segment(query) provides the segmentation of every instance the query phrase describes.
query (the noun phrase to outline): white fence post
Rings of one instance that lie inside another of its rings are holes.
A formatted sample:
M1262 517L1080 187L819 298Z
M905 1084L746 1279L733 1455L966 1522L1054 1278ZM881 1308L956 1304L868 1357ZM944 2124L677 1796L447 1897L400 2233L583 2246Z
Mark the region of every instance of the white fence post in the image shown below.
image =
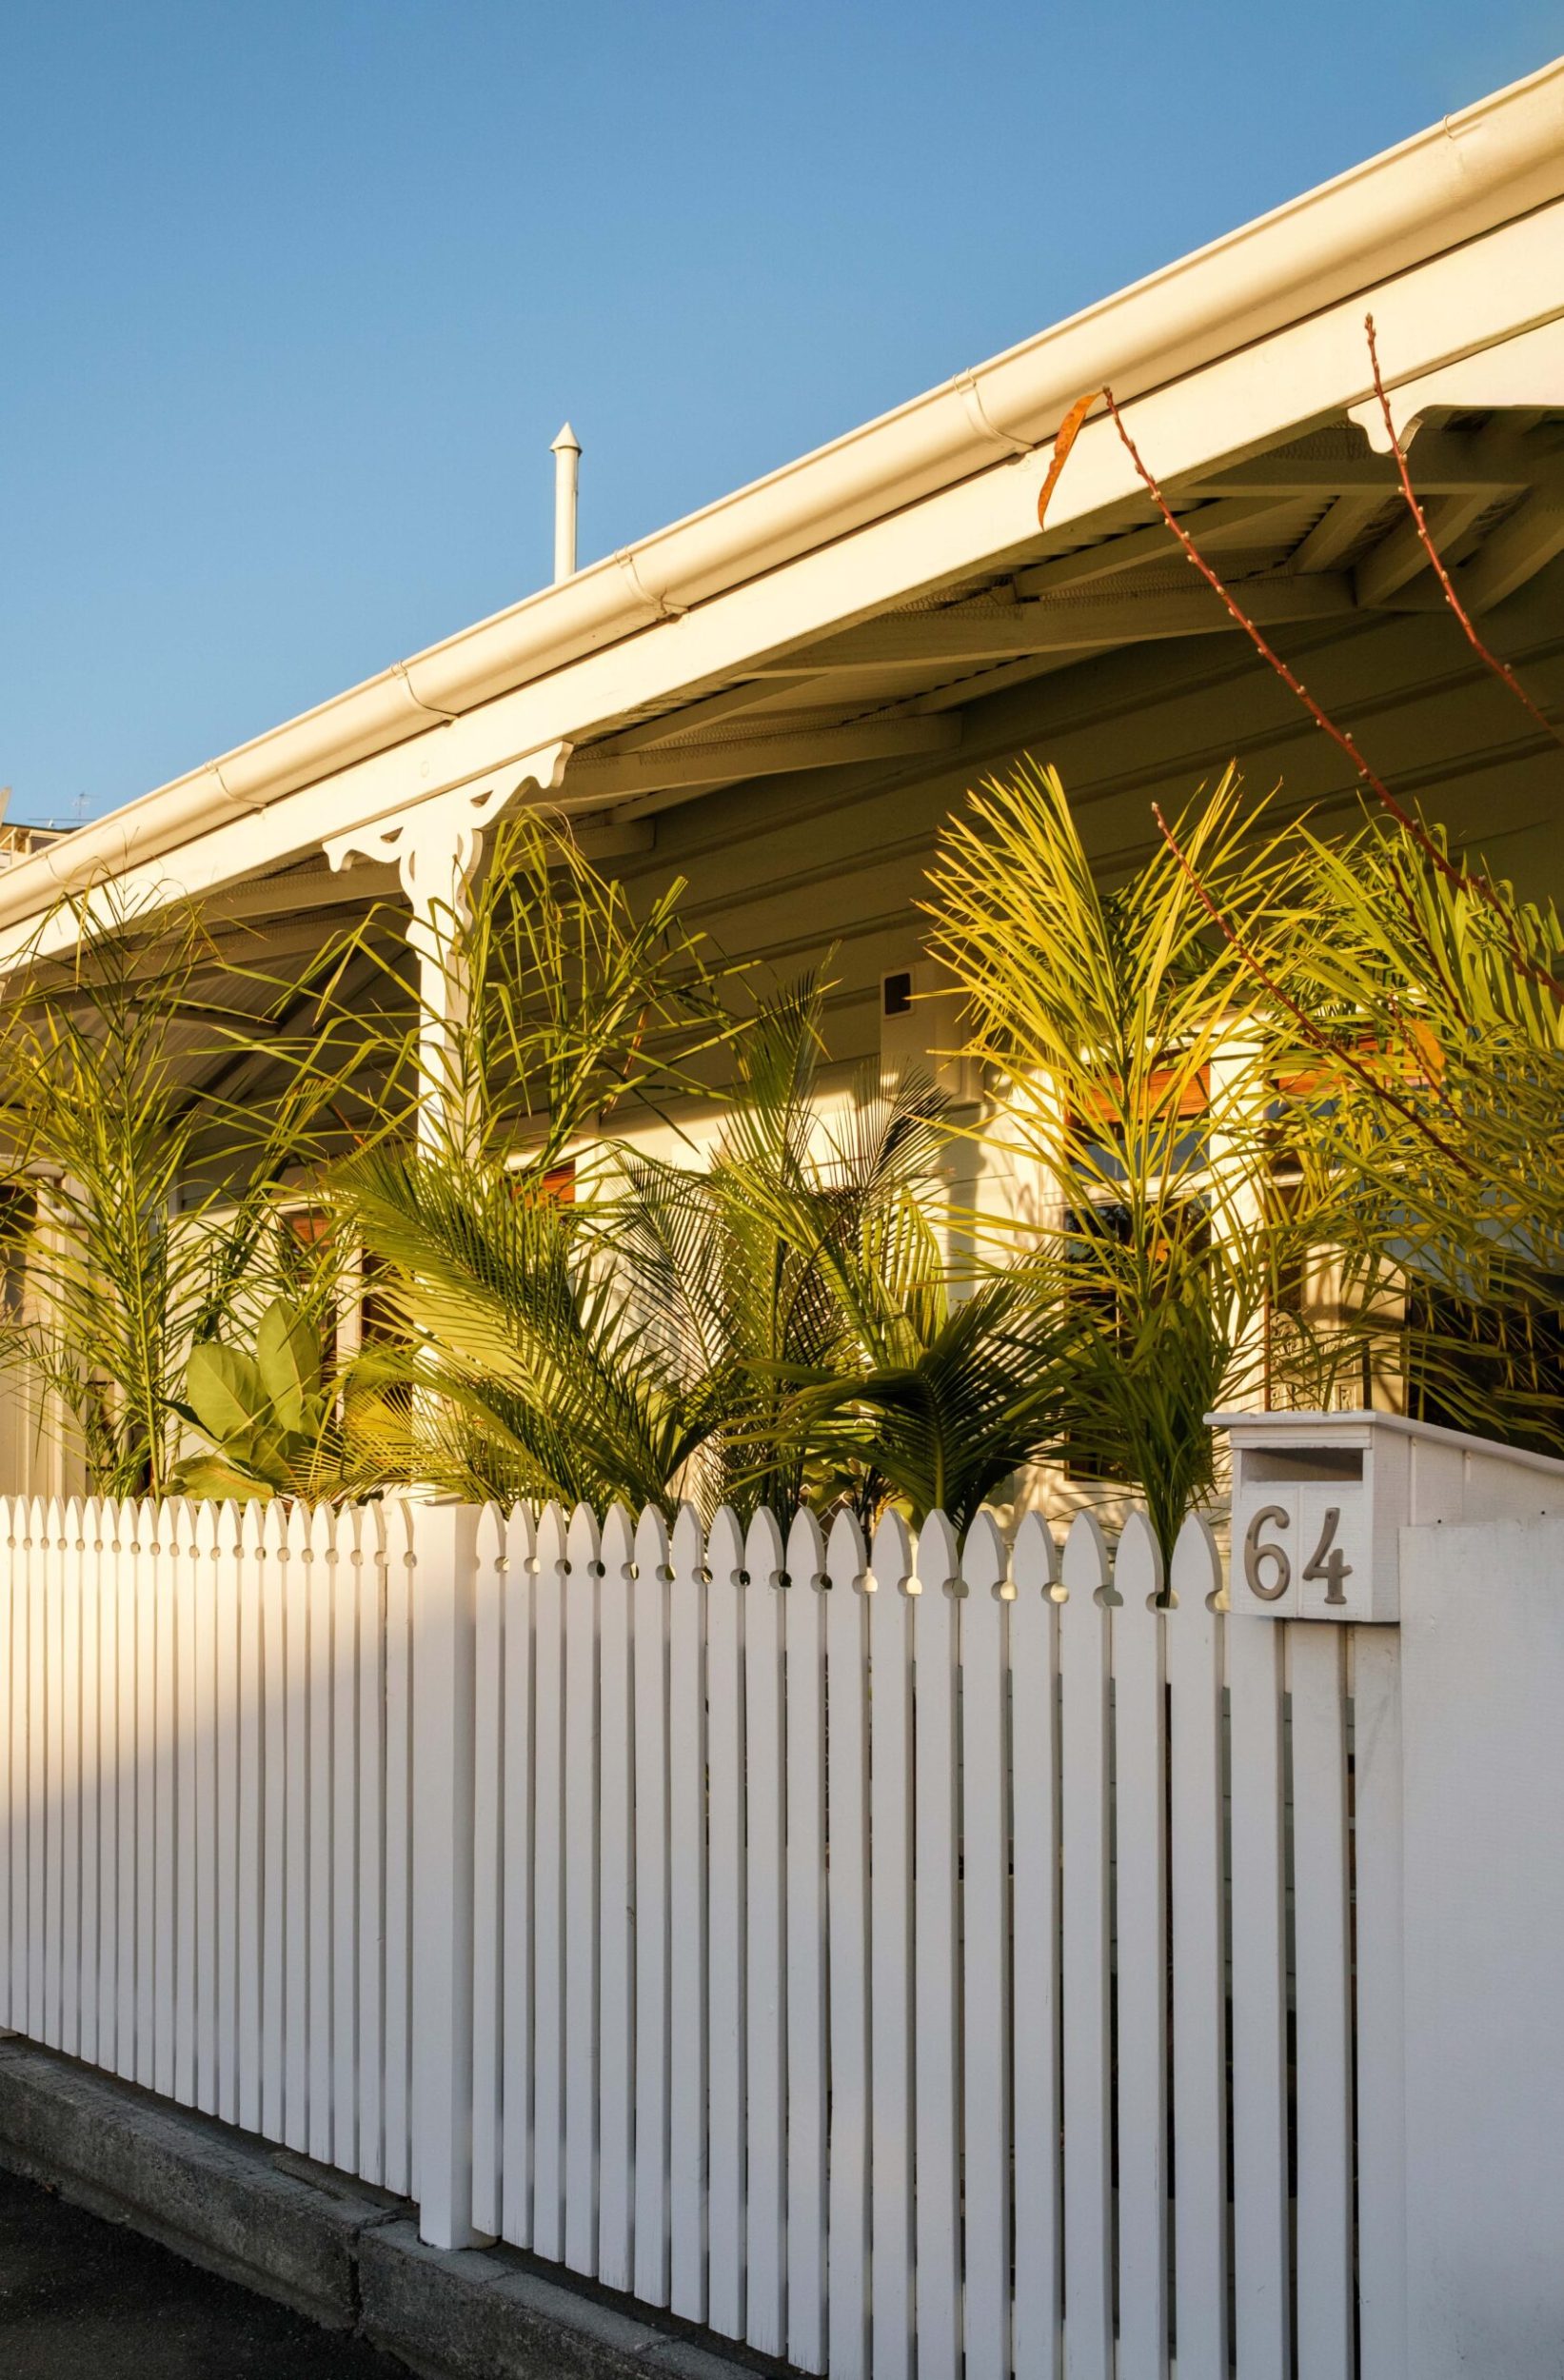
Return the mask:
M1558 2014L1564 1928L1564 1522L1551 1521L1407 1530L1401 1558L1405 1987L1407 2370L1422 2380L1479 2372L1490 2380L1553 2380L1564 2345L1564 2041Z
M413 2031L413 2181L423 2239L439 2248L472 2245L472 2097L475 1656L478 1511L444 1503L416 1505L412 1509L413 1870L411 1916Z

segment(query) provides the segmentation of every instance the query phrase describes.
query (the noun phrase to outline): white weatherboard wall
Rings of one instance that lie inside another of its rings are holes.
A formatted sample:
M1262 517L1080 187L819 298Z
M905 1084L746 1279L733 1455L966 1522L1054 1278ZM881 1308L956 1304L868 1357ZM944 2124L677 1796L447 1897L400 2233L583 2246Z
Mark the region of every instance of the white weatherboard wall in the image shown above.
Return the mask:
M425 2236L446 2246L487 2232L838 2380L1128 2380L1237 2372L1245 2380L1436 2380L1456 2370L1524 2380L1558 2370L1564 2110L1554 2016L1564 1931L1557 1849L1564 1812L1564 1524L1407 1533L1404 1628L1228 1613L1210 1533L1185 1528L1167 1597L1142 1523L1110 1553L1089 1517L1059 1552L1035 1517L1007 1548L985 1517L960 1545L937 1515L913 1542L893 1518L865 1546L850 1519L734 1522L431 1506L288 1517L224 1507L9 1504L0 1590L0 2022L419 2200Z

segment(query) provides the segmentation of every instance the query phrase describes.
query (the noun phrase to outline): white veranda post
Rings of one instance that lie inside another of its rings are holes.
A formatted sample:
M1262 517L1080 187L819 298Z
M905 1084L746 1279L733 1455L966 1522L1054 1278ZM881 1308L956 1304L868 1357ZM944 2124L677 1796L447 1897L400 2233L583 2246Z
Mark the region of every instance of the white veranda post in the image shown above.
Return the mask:
M411 912L407 939L419 965L419 1139L422 1146L447 1145L463 1137L465 1067L462 1045L469 995L463 941L471 914L471 891L482 858L484 830L528 783L544 794L557 789L572 746L560 740L515 760L490 776L430 796L328 842L325 852L333 870L358 858L396 863Z

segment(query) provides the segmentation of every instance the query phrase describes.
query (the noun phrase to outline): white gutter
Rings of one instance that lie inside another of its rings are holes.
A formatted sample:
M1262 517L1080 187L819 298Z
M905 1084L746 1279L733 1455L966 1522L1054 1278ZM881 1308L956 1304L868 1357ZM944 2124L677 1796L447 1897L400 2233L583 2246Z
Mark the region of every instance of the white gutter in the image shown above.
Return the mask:
M1108 380L1128 395L1140 394L1564 194L1564 61L1560 61L923 396L607 559L441 643L29 858L0 878L0 925L46 911L61 889L160 856L235 815L252 810L663 620L1052 437L1070 402Z

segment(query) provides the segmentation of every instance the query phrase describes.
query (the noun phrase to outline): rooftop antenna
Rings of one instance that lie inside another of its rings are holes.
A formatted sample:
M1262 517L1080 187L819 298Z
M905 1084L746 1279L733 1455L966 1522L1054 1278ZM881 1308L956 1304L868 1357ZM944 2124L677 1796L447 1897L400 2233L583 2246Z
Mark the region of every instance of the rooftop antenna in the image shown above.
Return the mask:
M563 426L550 446L555 458L554 583L558 583L575 574L577 564L577 523L580 458L583 450L568 421Z

